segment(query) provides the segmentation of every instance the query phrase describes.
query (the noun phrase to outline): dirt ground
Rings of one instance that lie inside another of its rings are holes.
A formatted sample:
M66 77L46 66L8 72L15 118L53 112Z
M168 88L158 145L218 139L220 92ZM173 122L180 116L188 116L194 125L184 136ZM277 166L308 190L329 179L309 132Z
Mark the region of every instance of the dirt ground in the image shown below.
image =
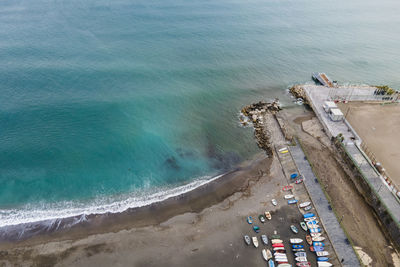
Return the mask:
M382 231L380 226L373 212L359 193L345 171L340 158L334 152L334 147L323 145L331 143L326 135L318 134L317 138L305 132L302 128L302 122L309 121L315 117L314 113L301 107L286 111L281 114L287 121L293 132L300 139L317 175L321 180L326 190L332 201L332 205L342 220L342 224L355 245L360 248L359 255L362 259L365 265L372 266L398 266L398 255L392 247L391 243ZM322 125L319 125L322 133ZM319 124L318 120L313 121Z
M367 145L367 146L386 170L386 172L393 182L400 188L400 163L400 142L399 138L400 128L400 104L387 104L385 105L359 102L350 102L346 104L342 103L338 105L344 114L348 113L346 117L357 133Z

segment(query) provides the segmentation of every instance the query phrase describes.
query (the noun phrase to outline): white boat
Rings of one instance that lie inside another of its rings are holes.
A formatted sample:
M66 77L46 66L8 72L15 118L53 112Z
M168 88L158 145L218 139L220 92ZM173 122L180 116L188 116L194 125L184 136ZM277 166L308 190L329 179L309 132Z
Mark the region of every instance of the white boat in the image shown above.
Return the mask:
M318 251L320 252L316 252L316 255L319 257L328 256L329 254L329 252L327 251Z
M297 257L307 257L307 256L306 252L296 252L294 255Z
M286 195L285 194L284 199L289 199L294 198L294 195L290 194Z
M257 237L252 237L253 245L257 248L259 245Z
M313 237L312 240L318 242L325 240L325 237L319 236L317 237Z
M310 221L316 220L316 217L310 217L308 218L304 218L304 220L305 222Z
M275 257L275 261L278 262L287 262L288 260L286 256L284 257Z
M318 263L318 267L328 267L333 266L331 263L327 262L316 262Z
M279 239L272 239L271 242L273 244L283 243L283 240Z
M274 253L274 256L277 257L287 257L285 253Z
M313 237L311 238L318 237L319 237L323 235L320 233L311 233L309 234Z
M298 262L307 262L308 261L306 257L297 257L294 259Z
M288 149L286 148L288 147L284 147L278 150L280 152Z
M277 206L277 201L274 199L271 200L271 201L274 206Z
M272 258L272 254L270 250L268 248L267 250L265 249L262 250L262 255L265 260L266 261L267 261Z
M281 263L283 264L278 264L277 267L292 267L292 265L287 263Z
M302 202L304 203L300 203L299 206L301 208L303 208L308 206L312 203L310 202Z
M298 244L303 242L303 240L299 238L291 238L290 241L291 244Z
M285 251L285 248L283 247L276 247L272 249L275 251Z

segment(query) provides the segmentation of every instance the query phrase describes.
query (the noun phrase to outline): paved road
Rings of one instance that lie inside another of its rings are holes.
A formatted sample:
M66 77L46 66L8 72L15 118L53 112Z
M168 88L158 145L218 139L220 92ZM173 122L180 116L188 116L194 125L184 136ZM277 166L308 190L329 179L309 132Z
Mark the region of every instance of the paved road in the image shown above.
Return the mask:
M290 151L300 173L305 178L304 183L311 197L313 203L321 221L338 256L339 260L343 259L342 266L360 266L359 261L352 247L349 243L335 215L331 209L329 209L329 204L313 172L301 148L298 145L294 147L290 147Z

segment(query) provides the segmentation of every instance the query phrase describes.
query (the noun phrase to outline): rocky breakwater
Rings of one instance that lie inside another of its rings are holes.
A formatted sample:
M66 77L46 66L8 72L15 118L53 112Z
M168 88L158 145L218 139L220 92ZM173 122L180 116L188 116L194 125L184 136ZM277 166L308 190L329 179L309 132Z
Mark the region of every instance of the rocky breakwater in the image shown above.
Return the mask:
M273 115L275 115L281 109L277 98L276 100L270 103L261 101L244 107L241 111L243 115L247 117L252 123L254 128L254 133L258 146L262 149L266 151L267 156L271 157L273 155L273 151L271 143L271 134L265 126L264 124L267 119L273 119Z
M292 95L298 100L298 99L302 99L304 104L308 104L305 92L301 85L293 85L289 90Z

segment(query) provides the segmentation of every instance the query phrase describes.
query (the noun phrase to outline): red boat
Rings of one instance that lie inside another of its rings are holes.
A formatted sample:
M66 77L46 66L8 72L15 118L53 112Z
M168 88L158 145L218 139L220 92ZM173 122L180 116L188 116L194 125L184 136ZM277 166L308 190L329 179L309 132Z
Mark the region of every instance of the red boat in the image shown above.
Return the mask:
M311 247L309 248L311 252L315 252L315 250L313 246L309 246Z
M284 186L282 189L283 191L287 191L293 189L293 186L291 185L286 185L288 186Z
M276 244L272 244L272 247L277 248L275 247L280 247L284 248L284 245L282 243L278 243Z
M297 184L299 184L303 182L303 179L299 179L294 182Z

